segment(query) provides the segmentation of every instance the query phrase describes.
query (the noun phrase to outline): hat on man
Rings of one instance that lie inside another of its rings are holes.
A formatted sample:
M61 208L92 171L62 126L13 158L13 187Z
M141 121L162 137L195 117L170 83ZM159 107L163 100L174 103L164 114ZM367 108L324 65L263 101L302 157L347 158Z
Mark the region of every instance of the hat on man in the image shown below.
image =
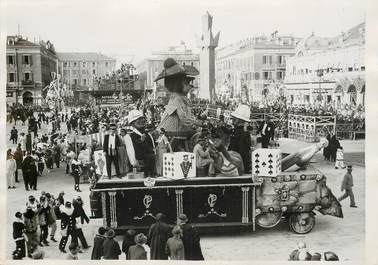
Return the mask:
M250 110L249 106L241 104L241 105L238 106L235 111L231 113L231 116L245 121L250 122Z
M135 243L138 245L142 245L146 243L147 241L147 237L142 233L140 233L136 235L134 239Z
M127 118L129 123L131 123L136 120L145 116L138 110L134 110L136 109L132 110L129 113L128 118Z
M115 233L113 229L109 229L106 233L106 237L109 238L114 238L115 237Z
M117 127L115 123L110 123L109 128L112 129L116 129Z
M187 214L180 214L178 217L179 220L182 221L187 222L188 220L187 216L185 215Z
M65 203L65 207L66 207L70 208L72 204L71 203L70 201L66 201Z
M177 63L173 58L167 58L164 62L164 68L163 70L154 81L159 81L157 80L163 79L170 76L178 75L187 76L191 76L192 79L195 79L192 76L195 76L199 74L199 72L194 66L190 66L184 65L182 66Z
M352 169L352 165L348 165L347 168L348 169Z

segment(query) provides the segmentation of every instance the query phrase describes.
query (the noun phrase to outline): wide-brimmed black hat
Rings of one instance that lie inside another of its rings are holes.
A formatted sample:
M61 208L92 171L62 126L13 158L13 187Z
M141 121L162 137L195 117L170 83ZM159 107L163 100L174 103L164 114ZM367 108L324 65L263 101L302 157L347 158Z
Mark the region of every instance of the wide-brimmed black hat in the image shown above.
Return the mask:
M167 58L164 62L164 68L163 70L154 81L159 81L157 80L163 79L170 76L179 75L188 76L194 78L193 76L199 75L199 71L193 66L184 65L180 65L172 58Z

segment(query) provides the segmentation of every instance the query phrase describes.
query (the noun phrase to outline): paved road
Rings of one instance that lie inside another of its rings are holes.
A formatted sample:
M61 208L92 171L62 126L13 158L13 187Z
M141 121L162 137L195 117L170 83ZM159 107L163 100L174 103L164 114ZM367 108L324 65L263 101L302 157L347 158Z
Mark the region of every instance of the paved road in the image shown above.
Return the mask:
M200 238L204 255L207 260L272 260L276 261L287 260L289 253L295 248L298 241L303 240L307 243L309 250L313 252L335 251L342 260L350 260L354 262L361 262L364 256L365 220L365 168L357 157L356 161L350 161L355 164L353 173L355 185L354 191L359 208L355 209L349 207L349 201L346 200L342 202L344 214L344 218L340 219L329 216L323 216L317 212L315 229L307 235L298 235L291 232L288 228L287 224L283 223L272 229L259 229L253 233L249 231L239 232L235 231L227 234L219 233L211 235L204 235ZM7 255L9 259L14 247L12 239L12 225L14 213L19 210L23 210L27 197L32 194L38 197L43 190L57 196L61 189L65 191L67 200L72 200L73 196L80 194L84 200L87 213L89 214L89 197L88 184L81 185L82 193L78 193L73 190L73 178L65 174L63 169L55 169L47 175L39 178L38 191L25 191L22 183L18 183L17 188L13 190L8 190L7 203L7 221L8 225L7 236ZM345 170L335 170L333 163L324 161L320 153L313 160L312 165L321 170L327 177L327 183L337 197L341 195L340 186ZM348 151L362 155L364 151L364 141L343 141L342 144L348 158ZM102 224L102 220L91 220L90 224L83 227L84 233L88 241L93 245L93 238L98 228ZM63 259L65 255L58 252L58 243L54 243L47 247L43 247L46 253L45 259ZM91 249L79 255L81 259L89 259ZM355 159L356 155L350 155L351 159ZM57 238L61 238L58 229ZM305 143L297 143L302 147ZM122 238L117 237L120 243ZM123 254L120 259L125 259Z

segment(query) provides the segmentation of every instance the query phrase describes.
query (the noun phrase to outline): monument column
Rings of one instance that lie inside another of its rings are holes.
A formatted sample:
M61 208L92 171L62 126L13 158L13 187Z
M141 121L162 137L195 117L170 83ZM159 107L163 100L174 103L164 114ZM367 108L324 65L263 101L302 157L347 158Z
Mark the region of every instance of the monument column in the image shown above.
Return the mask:
M218 45L219 38L220 32L217 33L215 37L213 37L212 28L212 21L213 17L207 12L206 14L202 16L202 25L203 29L201 37L197 37L197 43L200 50L200 87L199 94L200 98L209 99L213 99L215 95L215 49Z

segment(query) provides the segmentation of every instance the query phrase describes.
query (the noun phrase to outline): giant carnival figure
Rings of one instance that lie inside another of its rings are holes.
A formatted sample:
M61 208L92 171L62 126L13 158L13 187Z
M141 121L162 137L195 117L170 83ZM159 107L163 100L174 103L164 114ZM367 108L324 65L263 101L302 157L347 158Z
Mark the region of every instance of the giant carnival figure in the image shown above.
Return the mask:
M164 63L164 69L155 80L155 82L164 78L164 85L171 94L168 104L162 116L158 129L163 128L165 131L167 136L171 138L171 144L173 151L180 151L184 150L189 151L188 141L195 132L195 126L201 126L203 122L195 118L190 106L190 102L187 96L190 91L193 87L192 82L199 73L195 67L186 65L179 65L173 58L167 58Z

